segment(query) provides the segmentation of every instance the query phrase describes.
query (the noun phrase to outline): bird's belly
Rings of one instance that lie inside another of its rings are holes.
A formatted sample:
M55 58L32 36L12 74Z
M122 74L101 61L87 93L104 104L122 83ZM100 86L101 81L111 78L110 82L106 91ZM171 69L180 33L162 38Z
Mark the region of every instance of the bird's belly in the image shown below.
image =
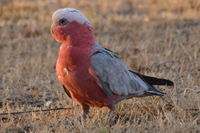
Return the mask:
M80 104L85 104L91 106L101 107L106 106L110 104L114 98L115 97L109 97L103 92L101 88L97 82L90 74L87 67L85 69L83 65L81 68L76 68L72 69L66 68L68 67L63 68L63 71L58 71L57 73L59 78L59 82L60 80L62 84L64 84L69 91L73 99Z
M92 79L89 74L83 73L78 72L78 75L75 73L70 76L70 80L69 78L66 78L66 83L69 82L71 87L69 88L73 98L74 99L80 104L85 104L87 105L101 107L105 105L106 103L106 101L105 101L107 98L105 94L103 93L101 89L95 81L95 80ZM85 76L82 76L83 75Z

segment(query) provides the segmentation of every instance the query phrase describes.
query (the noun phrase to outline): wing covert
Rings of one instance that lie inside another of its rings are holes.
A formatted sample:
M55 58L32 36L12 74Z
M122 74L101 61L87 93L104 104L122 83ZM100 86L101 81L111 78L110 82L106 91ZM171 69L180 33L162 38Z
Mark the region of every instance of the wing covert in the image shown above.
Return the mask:
M111 90L113 94L114 93L120 95L127 95L132 94L138 96L143 95L146 90L148 90L149 87L139 76L131 74L121 60L118 59L112 52L107 50L100 46L101 45L96 44L93 49L94 51L92 55L91 56L92 68L99 80L103 88L103 90L106 94L110 93Z

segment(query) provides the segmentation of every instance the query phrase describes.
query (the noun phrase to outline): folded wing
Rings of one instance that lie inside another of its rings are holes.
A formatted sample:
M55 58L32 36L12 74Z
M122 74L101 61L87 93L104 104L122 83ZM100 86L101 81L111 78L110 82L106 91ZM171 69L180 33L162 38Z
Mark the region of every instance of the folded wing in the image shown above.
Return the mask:
M104 48L97 44L96 44L93 49L93 53L91 56L92 68L96 75L99 81L102 86L103 91L109 96L113 94L124 95L144 96L145 95L163 95L165 94L161 92L157 90L157 89L150 85L142 79L141 78L141 77L136 74L130 72L120 59L119 59L110 51Z

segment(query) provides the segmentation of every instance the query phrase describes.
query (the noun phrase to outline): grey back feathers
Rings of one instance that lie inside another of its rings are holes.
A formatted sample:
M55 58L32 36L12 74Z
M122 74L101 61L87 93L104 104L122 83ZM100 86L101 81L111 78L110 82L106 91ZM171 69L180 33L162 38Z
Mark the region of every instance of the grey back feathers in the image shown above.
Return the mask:
M125 96L129 95L142 96L148 94L150 94L146 92L150 91L150 93L154 92L160 92L157 90L152 86L147 83L143 80L136 74L130 72L120 59L116 58L116 56L110 51L104 48L97 44L96 43L92 50L94 51L91 57L92 67L100 82L102 86L103 91L109 96L113 94L123 95Z

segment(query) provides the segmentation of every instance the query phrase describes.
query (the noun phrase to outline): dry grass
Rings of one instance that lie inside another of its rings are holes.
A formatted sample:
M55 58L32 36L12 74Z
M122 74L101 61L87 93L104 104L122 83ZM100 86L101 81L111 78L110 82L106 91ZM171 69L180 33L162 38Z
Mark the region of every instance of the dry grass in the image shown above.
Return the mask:
M72 126L63 125L63 121L79 116L81 109L77 108L73 110L26 114L13 116L0 116L0 132L36 132L40 133L63 132L89 132L110 133L133 132L174 132L179 133L183 132L200 133L200 111L185 111L184 108L195 108L200 109L200 8L200 0L194 0L108 0L104 1L98 0L94 1L86 0L82 1L74 0L69 1L63 0L0 0L0 60L1 64L0 71L0 112L7 112L58 107L62 106L69 107L77 105L73 101L68 99L56 77L54 68L58 52L59 44L54 41L50 34L51 15L57 8L66 7L74 7L84 12L86 16L90 19L95 31L96 40L106 47L117 53L119 57L123 59L129 67L142 73L154 76L172 79L175 83L175 87L161 87L169 95L165 98L176 106L170 107L158 97L150 97L139 99L133 99L122 102L117 107L117 113L118 121L108 124L104 123L108 109L91 109L90 118L82 123L77 122Z

